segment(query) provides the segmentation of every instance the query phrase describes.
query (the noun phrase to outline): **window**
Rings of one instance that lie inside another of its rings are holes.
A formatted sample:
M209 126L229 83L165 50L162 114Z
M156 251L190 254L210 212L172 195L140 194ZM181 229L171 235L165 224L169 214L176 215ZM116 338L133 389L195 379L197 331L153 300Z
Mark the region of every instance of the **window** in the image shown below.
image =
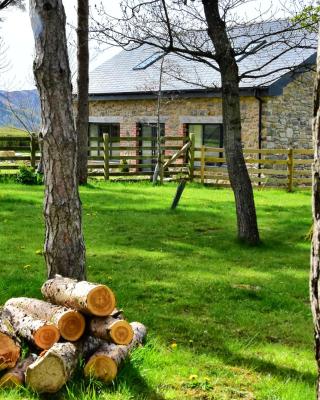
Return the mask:
M157 148L157 123L151 123L147 124L140 124L140 145L142 148L140 151L140 155L144 157L141 161L141 164L147 164L143 171L153 170L154 165L156 164ZM165 129L165 124L161 123L160 126L160 135L164 137Z
M161 52L158 52L154 53L150 56L138 64L134 67L133 66L133 70L143 70L147 68L163 57L163 53Z
M90 147L97 147L97 150L91 150L90 153L91 156L103 156L103 150L101 149L103 140L103 134L108 133L111 139L113 138L115 139L120 137L120 123L98 124L90 123L89 128L89 135L90 139L98 138L95 140L90 140ZM114 150L111 148L119 146L119 143L111 141L110 146L110 157L113 157L119 155L119 151Z
M258 41L254 43L251 43L245 46L241 51L241 52L244 51L244 53L236 57L236 61L239 62L241 61L250 55L254 54L268 42L265 40L261 41Z

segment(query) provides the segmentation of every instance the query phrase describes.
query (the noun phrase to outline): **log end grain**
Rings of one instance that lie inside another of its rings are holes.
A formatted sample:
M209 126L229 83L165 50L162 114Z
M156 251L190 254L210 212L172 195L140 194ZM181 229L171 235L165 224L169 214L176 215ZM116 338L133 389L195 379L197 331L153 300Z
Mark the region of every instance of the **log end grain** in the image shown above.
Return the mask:
M113 323L110 329L110 333L109 333L111 338L114 343L122 345L128 345L132 341L134 333L132 328L130 324L126 321L124 320L120 320Z
M59 321L58 326L60 332L62 337L66 340L71 341L77 341L83 335L85 328L85 319L82 314L76 311L71 310L62 316Z
M58 329L53 325L45 325L40 328L34 333L34 341L37 346L41 349L46 349L44 350L51 348L60 338L60 333Z
M23 385L23 380L22 380L15 374L9 372L7 373L1 377L0 382L0 388L15 388Z
M6 369L9 368L13 368L16 364L20 356L20 348L14 341L14 340L7 335L0 332L0 370Z
M107 286L103 285L98 285L88 293L87 300L87 307L90 313L97 316L107 316L111 314L115 307L115 297L112 291Z
M93 355L86 364L84 369L84 373L86 377L92 377L100 380L106 383L112 382L115 378L118 370L116 362L111 358L105 355L98 354L100 355Z
M49 356L45 357L39 357L39 359L27 368L26 375L26 383L28 387L35 391L39 393L54 393L61 389L66 382L66 373L64 365L60 358L54 354L50 354Z

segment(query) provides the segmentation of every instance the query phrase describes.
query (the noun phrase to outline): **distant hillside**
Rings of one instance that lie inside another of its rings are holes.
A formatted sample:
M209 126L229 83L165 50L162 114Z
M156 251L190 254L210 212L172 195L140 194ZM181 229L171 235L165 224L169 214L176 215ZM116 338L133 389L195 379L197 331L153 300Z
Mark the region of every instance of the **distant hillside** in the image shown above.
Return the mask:
M40 116L40 102L37 90L33 90L13 91L9 92L0 90L0 127L10 126L23 129L27 129L31 131L38 131L40 124L41 117Z

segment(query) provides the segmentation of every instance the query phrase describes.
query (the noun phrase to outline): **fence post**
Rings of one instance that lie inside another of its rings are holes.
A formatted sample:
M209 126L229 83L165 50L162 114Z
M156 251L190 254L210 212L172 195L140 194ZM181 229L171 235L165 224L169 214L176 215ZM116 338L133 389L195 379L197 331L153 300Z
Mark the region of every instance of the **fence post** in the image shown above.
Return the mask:
M35 169L36 163L36 140L34 135L31 135L30 144L30 163L32 168Z
M288 186L287 188L288 192L292 192L293 188L293 174L294 170L293 165L293 149L289 147L288 152L287 164L288 178Z
M195 149L195 134L193 133L190 135L191 145L189 149L189 155L190 153L189 162L190 166L189 167L189 175L190 182L193 182L194 176L194 167Z
M205 146L201 146L201 183L204 184L205 167Z
M104 178L106 181L109 180L109 135L108 133L104 133L103 136L103 140L104 158Z

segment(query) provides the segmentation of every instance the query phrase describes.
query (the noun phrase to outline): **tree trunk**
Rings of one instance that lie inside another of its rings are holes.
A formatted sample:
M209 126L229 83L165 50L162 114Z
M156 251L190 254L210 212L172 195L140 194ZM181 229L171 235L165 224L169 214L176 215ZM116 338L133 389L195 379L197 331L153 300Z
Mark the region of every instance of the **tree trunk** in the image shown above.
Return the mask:
M74 341L78 340L84 332L85 326L85 318L78 312L65 307L54 305L42 300L22 297L18 298L12 298L5 303L5 307L10 306L16 307L21 309L35 317L49 322L55 325L59 330L61 335L65 340Z
M115 306L115 297L112 291L105 285L91 283L86 281L78 281L68 278L64 278L60 276L56 276L56 277L45 282L41 289L43 296L52 303L64 306L67 306L90 315L101 316L107 316L111 314Z
M17 335L25 339L36 346L40 349L48 349L55 343L60 339L60 335L59 331L52 323L42 320L36 318L17 307L14 307L10 305L4 305L4 313L9 316L10 320L14 330Z
M236 207L238 234L239 239L252 245L258 244L260 240L259 235L252 186L244 159L241 140L241 119L240 110L239 77L238 68L232 47L226 32L226 25L219 15L218 0L202 0L203 5L208 26L208 33L212 41L214 46L221 75L222 95L224 134L224 142L229 178L232 189L234 193Z
M25 373L29 365L31 365L37 358L36 354L32 354L26 358L25 359L20 361L16 366L8 371L1 377L0 382L0 388L14 388L18 386L23 386L25 382Z
M314 162L312 170L312 201L313 223L313 232L311 252L310 288L310 297L314 326L315 348L315 356L317 364L318 373L316 389L316 396L317 400L320 400L320 306L319 291L320 269L320 58L320 39L318 43L317 69L315 85L314 102L313 138L314 144Z
M0 371L9 368L13 368L16 364L20 356L20 344L18 339L15 334L14 330L10 321L10 316L1 310L0 315Z
M131 325L126 321L122 318L115 318L111 316L105 318L93 318L90 322L89 329L90 333L96 337L121 345L128 345L132 341L133 337L133 331Z
M142 343L143 340L146 334L146 328L142 323L137 322L130 323L134 333L133 339L129 345L119 345L104 343L89 359L85 366L84 370L85 376L89 376L104 381L105 383L109 383L114 380L118 372L118 368L127 356L131 349Z
M30 13L36 48L36 57L34 63L34 72L41 99L42 129L43 139L43 157L45 192L44 213L46 229L44 249L49 278L58 273L65 276L81 279L85 279L85 249L82 232L81 209L77 181L77 139L74 127L72 109L72 96L69 65L67 51L65 29L65 13L61 0L30 0Z
M87 182L88 145L88 122L89 116L88 93L88 89L89 79L88 75L89 67L89 57L88 34L88 26L89 4L88 0L78 0L78 22L77 37L78 41L77 48L78 70L77 87L77 108L76 127L78 142L78 178L79 184L86 184Z

